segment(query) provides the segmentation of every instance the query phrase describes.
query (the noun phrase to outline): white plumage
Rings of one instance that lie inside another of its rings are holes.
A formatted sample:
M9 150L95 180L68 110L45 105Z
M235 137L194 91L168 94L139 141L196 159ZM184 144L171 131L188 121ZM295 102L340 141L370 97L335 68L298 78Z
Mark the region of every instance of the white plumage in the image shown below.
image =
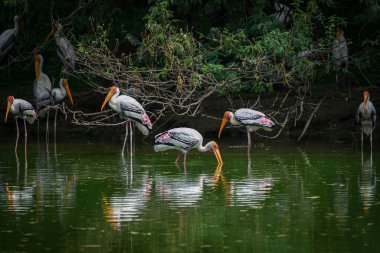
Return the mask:
M152 125L150 120L144 109L140 103L135 99L129 96L124 95L120 95L120 90L116 86L112 86L102 106L101 110L103 110L105 104L109 101L108 105L115 111L119 113L124 117L136 123L136 125L143 135L148 135L150 130L152 129Z
M363 132L368 136L370 136L371 150L372 153L372 132L376 125L376 110L373 104L370 100L369 92L364 90L363 95L364 100L359 106L356 115L356 121L359 125L360 123L361 131L361 146L363 150Z
M54 35L55 40L57 47L57 54L60 59L64 65L63 68L65 73L73 73L75 69L76 55L74 47L66 37L65 38L62 30L64 29L62 27L59 23L57 26L57 30Z
M37 117L37 115L32 105L28 102L22 99L16 99L12 96L8 96L8 103L9 109L7 109L6 117L5 122L7 121L8 112L10 111L14 116L16 118L22 118L28 121L29 124L33 124L35 120Z
M5 124L7 121L9 111L13 114L16 120L17 138L16 136L15 152L17 152L18 141L19 137L19 130L17 120L18 118L22 118L24 122L25 142L25 154L27 154L27 132L26 121L27 121L31 124L34 122L37 117L37 115L32 105L28 102L22 99L15 99L12 95L7 98L8 103L7 106L5 120Z
M36 78L34 84L34 88L33 90L35 99L35 103L38 111L42 106L51 104L51 99L52 85L50 80L48 76L42 71L43 63L43 59L42 55L38 54L34 56L35 60L35 70Z
M184 156L184 165L186 166L187 153L191 149L196 149L201 152L205 152L210 151L214 152L214 154L218 162L218 166L223 164L217 143L214 141L209 142L204 146L202 146L203 142L203 137L199 132L194 129L190 128L174 128L159 134L155 136L155 142L154 149L156 152L163 151L171 150L172 149L180 151ZM175 162L177 164L180 157L180 153Z
M20 23L19 23L21 19L19 16L15 16L14 19L14 23L15 27L10 29L5 30L0 36L0 62L4 59L6 55L13 47L15 43L16 36L17 36L20 29Z
M272 131L275 124L263 113L258 111L246 108L242 108L235 111L235 113L228 111L225 112L222 122L220 126L218 137L220 138L222 132L225 126L228 121L235 126L245 126L247 131L248 142L248 146L251 146L251 141L250 132L256 131L260 129L267 131Z
M101 110L103 110L104 106L108 103L111 108L118 113L123 117L127 119L126 126L126 133L125 137L122 152L122 156L124 153L125 144L128 136L128 121L129 121L131 136L130 140L131 146L131 156L132 154L132 137L133 135L132 130L132 126L131 122L135 123L137 127L143 135L148 135L150 130L152 129L152 125L149 117L140 103L135 99L131 97L124 95L120 95L120 91L118 87L112 86L109 92L102 105Z

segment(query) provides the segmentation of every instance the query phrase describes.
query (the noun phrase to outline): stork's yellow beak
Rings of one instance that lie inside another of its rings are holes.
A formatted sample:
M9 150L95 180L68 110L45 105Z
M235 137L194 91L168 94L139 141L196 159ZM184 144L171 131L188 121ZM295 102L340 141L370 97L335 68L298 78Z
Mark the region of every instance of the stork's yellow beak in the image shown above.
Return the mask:
M215 156L217 160L218 164L218 166L224 165L223 164L222 158L218 147L217 144L214 148L213 146L213 149L212 149Z
M54 35L57 29L55 25L53 25L52 29L45 39L44 42L45 43Z
M228 112L225 112L223 119L221 123L218 135L219 140L221 135L221 134L225 126L229 119L230 113L231 112L226 111Z
M115 93L115 90L113 89L111 89L105 99L102 105L101 110L102 111L104 107L107 103L112 97Z
M36 55L34 56L35 66L35 70L36 80L37 80L39 76L40 64L40 59L38 55Z
M71 103L72 106L73 104L73 100L70 89L69 88L69 87L67 79L63 79L63 86L66 91Z
M11 105L11 103L12 102L8 101L7 106L5 120L5 124L7 121L8 113L9 113Z

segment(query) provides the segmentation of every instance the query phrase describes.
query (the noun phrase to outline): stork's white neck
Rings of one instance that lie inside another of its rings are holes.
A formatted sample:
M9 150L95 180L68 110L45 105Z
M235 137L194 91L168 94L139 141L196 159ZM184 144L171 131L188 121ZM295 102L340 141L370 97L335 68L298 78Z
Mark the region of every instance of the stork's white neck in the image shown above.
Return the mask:
M42 56L40 54L39 56L40 60L39 69L39 75L43 74L42 73L42 69L43 63L44 61Z
M61 79L59 84L62 96L65 97L66 97L67 94L65 89L63 85L63 80Z
M204 146L202 146L202 144L199 145L197 149L199 150L197 151L203 152L207 152L211 150L212 148L211 149L213 142L211 142L213 141L209 142Z
M19 25L20 27L19 22L19 18L16 16L14 19L15 26L14 30L15 28L15 34L17 37L20 28Z
M120 95L120 91L119 88L117 88L115 93L111 98L108 104L109 104L110 107L114 110L118 112L120 112L120 106L117 102L116 100L119 96Z
M230 122L231 124L237 126L235 125L240 125L240 122L236 120L236 119L233 113L231 111L230 118Z

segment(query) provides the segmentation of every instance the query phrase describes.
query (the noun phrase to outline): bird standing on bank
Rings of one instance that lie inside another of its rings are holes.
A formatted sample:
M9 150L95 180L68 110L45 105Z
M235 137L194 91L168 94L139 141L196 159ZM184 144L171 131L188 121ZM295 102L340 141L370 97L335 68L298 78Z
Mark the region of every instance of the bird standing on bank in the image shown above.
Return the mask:
M52 103L52 98L51 94L52 90L52 86L51 82L49 78L42 70L44 60L42 56L43 55L37 54L34 56L35 66L35 72L36 78L34 83L34 87L33 91L35 99L35 103L38 115L41 117L41 108L44 106L53 104ZM48 126L49 118L49 108L47 111L46 133L46 137L48 141L48 134L49 124ZM38 130L39 128L39 121L38 123Z
M55 105L60 103L68 96L72 105L73 105L73 101L71 93L67 79L61 79L59 83L59 88L54 88L52 92L52 97ZM55 110L54 125L54 138L56 135L56 127L57 115L58 109Z
M132 137L133 135L131 122L134 122L142 134L146 136L152 128L152 125L149 117L140 103L135 99L129 96L124 95L120 95L120 91L118 87L112 86L109 92L102 105L101 112L107 103L108 103L111 108L122 115L122 117L127 119L126 124L126 135L124 141L122 152L122 156L124 153L125 144L128 136L128 123L130 127L130 134L131 156L132 154Z
M5 120L6 124L9 112L11 112L14 116L16 121L17 137L16 136L15 152L17 152L18 141L19 137L18 118L23 118L24 123L25 143L25 154L27 154L27 131L26 122L27 120L30 125L34 123L35 119L37 119L37 114L34 109L32 105L28 102L22 99L16 99L12 96L8 96L7 101L8 101L7 106Z
M21 16L16 16L15 15L14 20L15 27L10 29L5 30L0 36L0 62L4 59L7 54L13 47L15 43L16 38L20 30L23 32L23 29L21 23Z
M234 113L227 111L225 112L219 131L218 135L219 139L223 130L225 126L228 121L235 126L245 126L247 131L248 147L251 147L251 132L256 131L260 129L267 131L272 131L275 124L267 117L264 113L250 109L244 108L240 108Z
M373 104L370 100L370 96L368 91L364 91L363 94L363 101L359 106L356 115L356 122L360 125L361 129L361 147L363 151L363 132L368 136L370 136L371 154L372 152L372 137L373 129L375 128L376 124L376 110Z
M155 142L154 149L156 152L169 150L174 149L180 151L175 162L177 166L180 158L181 152L184 156L184 166L186 169L187 154L190 149L196 149L201 152L212 151L216 158L219 166L223 165L222 158L217 144L214 140L209 142L204 146L202 146L203 141L203 137L199 132L194 129L190 128L174 128L159 134L155 136Z

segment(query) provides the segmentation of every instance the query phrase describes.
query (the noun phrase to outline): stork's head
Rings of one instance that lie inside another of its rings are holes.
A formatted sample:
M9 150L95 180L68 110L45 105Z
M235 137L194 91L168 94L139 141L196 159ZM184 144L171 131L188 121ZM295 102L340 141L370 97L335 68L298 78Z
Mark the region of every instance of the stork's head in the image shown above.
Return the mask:
M222 120L219 131L218 136L219 140L221 135L221 134L226 124L230 119L233 114L231 113L233 112L228 111L227 110L224 114L223 120Z
M102 111L104 107L107 103L118 90L119 90L118 87L114 86L113 85L110 89L110 90L105 99L102 105L101 110Z
M363 113L365 113L366 109L366 106L369 99L369 93L366 89L363 93L363 101L364 99L363 103L364 103L363 109Z
M70 89L69 88L68 81L69 80L65 79L60 80L62 81L62 85L66 91L67 94L70 100L71 104L72 105L73 105L73 101Z
M8 96L7 101L7 106L5 120L5 124L7 121L8 113L9 113L12 103L13 105L14 97L12 96Z
M218 145L217 144L215 141L212 141L210 142L206 145L214 154L218 163L218 167L219 166L223 165L222 157L221 156Z
M336 39L338 39L345 34L344 33L344 32L341 27L337 27L336 30Z

